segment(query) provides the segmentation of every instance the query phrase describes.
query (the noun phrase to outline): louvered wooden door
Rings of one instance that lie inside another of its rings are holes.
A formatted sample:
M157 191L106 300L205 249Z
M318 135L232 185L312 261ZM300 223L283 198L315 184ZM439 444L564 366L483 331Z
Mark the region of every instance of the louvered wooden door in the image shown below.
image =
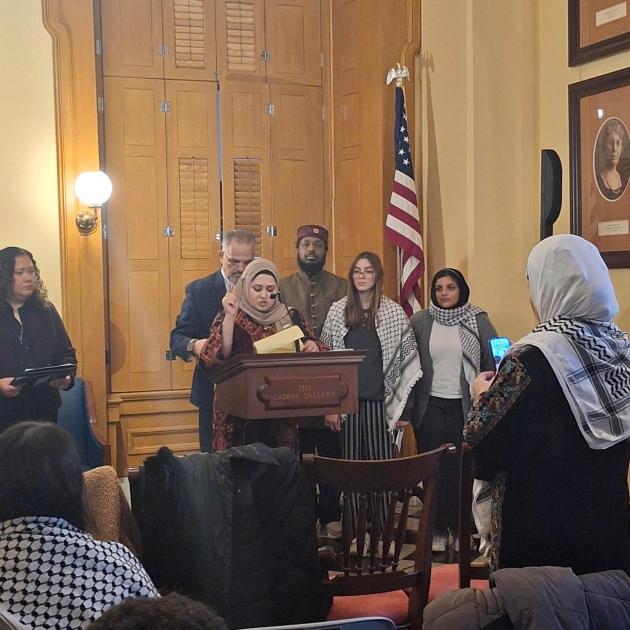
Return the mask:
M265 46L268 52L268 60L266 65L267 81L274 83L294 83L317 86L322 86L322 67L323 63L321 41L321 22L320 13L321 9L319 0L265 0L265 28L266 41Z
M160 0L101 0L103 59L104 74L108 76L158 78L163 76L163 57L159 54L162 43L162 17Z
M215 78L216 63L215 0L163 0L163 37L168 50L164 58L164 78L180 79L209 80Z
M239 81L246 80L263 81L265 77L264 44L264 0L216 0L216 21L217 59L221 80L234 80Z
M165 114L159 110L164 97L164 82L160 80L110 77L105 79L107 102L105 113L105 136L108 149L107 169L115 185L113 194L108 204L108 241L109 267L111 382L112 392L145 391L170 388L170 366L164 355L170 330L168 239L164 237L163 230L167 223Z
M282 85L270 85L270 100L274 106L274 112L271 118L271 162L272 222L277 228L277 236L272 239L272 256L282 276L294 273L296 264L295 241L296 226L308 223L324 224L323 144L322 89L317 87Z
M226 82L221 85L223 192L223 219L224 229L247 229L256 235L256 255L271 256L271 240L264 230L266 225L271 225L270 153L270 124L266 109L269 98L269 85L245 82Z
M221 228L218 164L217 118L217 87L216 83L185 81L166 81L166 97L170 104L170 110L166 116L168 191L168 210L169 224L175 233L169 240L170 280L170 321L174 324L182 303L186 283L215 271L219 264L219 244L215 237ZM172 365L172 387L177 388L186 388L190 386L194 364L175 360Z

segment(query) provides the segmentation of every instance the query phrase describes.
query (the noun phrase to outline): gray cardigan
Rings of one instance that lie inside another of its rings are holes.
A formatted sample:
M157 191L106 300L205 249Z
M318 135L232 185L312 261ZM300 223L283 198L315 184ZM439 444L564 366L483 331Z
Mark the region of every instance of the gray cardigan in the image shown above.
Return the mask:
M428 308L414 314L409 320L415 335L419 351L423 375L416 385L414 393L415 398L413 424L416 429L420 426L428 404L434 372L429 347L429 342L434 321ZM494 362L489 347L489 338L497 336L496 330L489 319L487 313L483 312L476 315L480 338L481 352L481 371L495 370ZM462 364L460 380L462 395L462 405L465 419L467 417L470 406L470 396L469 385L465 377Z

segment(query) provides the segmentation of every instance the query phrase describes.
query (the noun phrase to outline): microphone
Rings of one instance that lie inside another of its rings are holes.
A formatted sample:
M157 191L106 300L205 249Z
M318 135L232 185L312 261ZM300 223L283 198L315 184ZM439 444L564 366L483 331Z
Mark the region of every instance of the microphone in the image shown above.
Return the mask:
M276 298L280 298L280 291L276 291L278 292L270 293L269 295L270 299L271 299L275 300ZM282 302L281 298L280 301Z

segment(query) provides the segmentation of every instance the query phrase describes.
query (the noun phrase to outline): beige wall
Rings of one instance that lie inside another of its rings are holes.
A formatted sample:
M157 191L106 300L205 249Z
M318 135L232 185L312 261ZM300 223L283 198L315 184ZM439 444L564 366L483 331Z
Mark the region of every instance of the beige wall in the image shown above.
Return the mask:
M41 0L0 0L0 83L3 87L0 110L0 246L17 245L32 251L37 261L48 289L51 300L61 309L61 259L60 254L52 47L51 38L43 27Z
M567 84L630 65L630 52L570 69L567 62L567 0L422 0L422 18L422 158L429 279L440 266L457 266L467 275L471 288L471 301L487 309L499 332L517 339L534 324L529 308L524 270L528 252L538 239L539 221L539 157L541 148L555 148L562 160L564 172L563 208L554 232L569 232L568 98ZM621 309L618 321L623 328L630 329L630 270L611 271Z
M572 83L587 79L630 66L630 51L621 53L573 68L568 67L567 56L567 3L562 0L545 1L541 0L539 4L538 26L538 36L540 44L540 55L538 63L539 89L538 115L539 119L539 134L541 146L553 148L559 153L564 166L563 195L564 202L558 230L568 232L570 219L569 211L569 179L568 100L567 86ZM616 321L625 330L630 330L630 269L612 269L611 274L621 311Z

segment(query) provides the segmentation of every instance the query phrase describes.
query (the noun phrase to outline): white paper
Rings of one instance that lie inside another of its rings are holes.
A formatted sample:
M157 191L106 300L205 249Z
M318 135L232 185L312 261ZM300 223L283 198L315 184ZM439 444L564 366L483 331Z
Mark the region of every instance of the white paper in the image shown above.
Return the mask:
M602 237L606 236L623 235L629 235L629 220L616 220L614 221L598 222L598 236Z
M625 18L627 14L627 2L624 1L611 6L596 12L595 17L596 28L619 19Z

